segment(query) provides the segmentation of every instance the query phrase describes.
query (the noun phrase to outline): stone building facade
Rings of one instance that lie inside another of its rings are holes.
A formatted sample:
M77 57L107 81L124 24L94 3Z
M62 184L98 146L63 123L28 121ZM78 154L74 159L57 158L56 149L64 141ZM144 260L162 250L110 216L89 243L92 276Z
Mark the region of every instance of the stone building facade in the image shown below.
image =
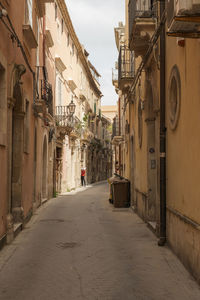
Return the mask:
M50 128L49 124L52 120L52 104L49 100L53 98L53 91L52 86L49 82L49 89L47 94L46 84L44 76L39 77L39 72L40 66L43 66L43 54L44 48L43 34L44 26L43 19L45 12L45 4L38 1L30 1L13 2L9 1L1 1L0 14L0 29L1 33L0 40L0 67L1 73L0 78L1 110L1 153L0 158L2 169L1 192L1 217L2 221L0 226L1 238L2 241L8 241L12 240L15 233L30 217L36 207L40 205L42 201L53 195L53 164L49 163L52 153L53 145L53 141L49 142L49 136ZM48 106L50 109L48 113Z
M88 163L87 158L90 145L98 132L98 140L94 143L102 146L105 140L102 133L108 127L101 115L101 94L98 80L100 76L88 59L88 54L81 45L76 35L64 0L42 0L21 0L17 1L3 0L0 3L0 141L0 163L1 169L0 192L0 245L12 241L14 237L40 205L60 192L67 191L80 186L80 169ZM98 152L98 165L94 173L104 167L105 160L109 162L109 142L103 149L107 151L105 157L103 151ZM97 176L93 181L105 179L105 176ZM89 119L94 121L90 127Z
M96 155L93 162L87 159L93 157L89 148L94 147L98 148L104 143L103 132L106 128L101 115L101 99L102 95L100 89L100 75L89 60L89 54L80 43L74 29L64 0L58 0L46 5L46 29L50 40L52 40L52 45L46 53L50 66L53 60L56 75L55 82L55 102L56 130L55 134L56 142L55 162L56 168L56 192L60 192L64 193L80 186L80 176L82 167L86 168L87 182L95 182L106 178L105 176L101 177L99 171L103 162L102 152L98 151L98 160ZM70 116L69 109L72 102L76 111Z
M119 99L118 120L118 134L114 136L113 141L117 143L121 175L129 178L131 185L131 202L134 209L148 224L159 238L158 243L161 247L166 241L184 264L192 273L199 282L200 259L199 255L200 235L199 227L200 221L198 194L199 196L198 174L200 167L197 159L199 145L198 140L199 83L199 33L199 1L154 1L126 0L126 22L124 27L122 23L114 30L119 54L117 80L113 80Z

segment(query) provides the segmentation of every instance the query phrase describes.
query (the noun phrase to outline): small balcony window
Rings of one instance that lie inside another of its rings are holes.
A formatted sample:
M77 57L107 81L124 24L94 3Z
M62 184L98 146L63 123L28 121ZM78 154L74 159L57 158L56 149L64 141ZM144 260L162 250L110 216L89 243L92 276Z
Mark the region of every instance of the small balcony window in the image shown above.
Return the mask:
M141 51L138 52L136 48L138 47L141 48L139 49L144 48L148 45L148 40L143 41L141 35L140 37L140 33L144 31L145 32L149 33L153 31L154 31L155 27L155 19L154 21L156 14L156 1L154 0L129 0L128 14L129 20L129 43L130 49L135 51L137 55L141 55Z
M55 2L55 21L57 18L57 4Z
M75 51L75 47L73 43L72 45L72 55L74 56Z
M63 33L64 29L64 22L62 18L61 25L61 33Z
M130 84L133 79L134 75L134 53L127 48L126 46L121 46L120 49L118 61L118 85L122 90L126 85L126 87Z
M30 25L32 28L33 23L32 25L33 21L32 23L32 0L26 0L25 13L25 23L26 25Z

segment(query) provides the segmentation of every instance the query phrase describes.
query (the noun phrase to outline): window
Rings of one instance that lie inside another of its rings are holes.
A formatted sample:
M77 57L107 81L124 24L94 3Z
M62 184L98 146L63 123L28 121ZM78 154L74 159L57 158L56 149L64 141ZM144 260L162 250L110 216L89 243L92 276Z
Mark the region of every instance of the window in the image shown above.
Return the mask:
M69 46L70 41L70 37L68 32L67 34L67 46Z
M61 25L61 33L63 33L64 27L64 22L62 18Z
M25 24L30 25L32 28L32 0L26 0L25 13Z
M59 21L57 19L57 38L60 43L61 37L61 25Z
M179 71L176 65L172 68L172 69L169 82L169 101L168 99L169 107L169 120L170 128L173 130L175 130L177 126L179 117L180 108L181 88L181 83Z
M55 21L57 18L57 4L55 2Z
M78 57L79 59L78 55L78 51L76 51L76 63L78 63Z
M60 78L58 78L58 105L61 106L62 104L62 82Z

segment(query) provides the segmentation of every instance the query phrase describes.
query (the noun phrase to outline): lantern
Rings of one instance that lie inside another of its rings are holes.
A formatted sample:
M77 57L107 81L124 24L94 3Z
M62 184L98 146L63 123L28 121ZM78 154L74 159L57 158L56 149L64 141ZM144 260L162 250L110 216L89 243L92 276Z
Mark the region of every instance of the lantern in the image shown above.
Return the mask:
M69 105L68 106L69 114L72 115L76 112L75 111L76 106L73 102L73 97Z

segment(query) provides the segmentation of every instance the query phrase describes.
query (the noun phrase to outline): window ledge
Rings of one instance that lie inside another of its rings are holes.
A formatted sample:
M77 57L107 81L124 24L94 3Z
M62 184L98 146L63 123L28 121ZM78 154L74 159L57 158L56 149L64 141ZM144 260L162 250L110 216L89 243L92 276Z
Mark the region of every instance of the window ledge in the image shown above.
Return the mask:
M38 44L33 31L31 25L24 25L22 26L23 34L24 38L25 38L28 45L31 49L37 48Z

